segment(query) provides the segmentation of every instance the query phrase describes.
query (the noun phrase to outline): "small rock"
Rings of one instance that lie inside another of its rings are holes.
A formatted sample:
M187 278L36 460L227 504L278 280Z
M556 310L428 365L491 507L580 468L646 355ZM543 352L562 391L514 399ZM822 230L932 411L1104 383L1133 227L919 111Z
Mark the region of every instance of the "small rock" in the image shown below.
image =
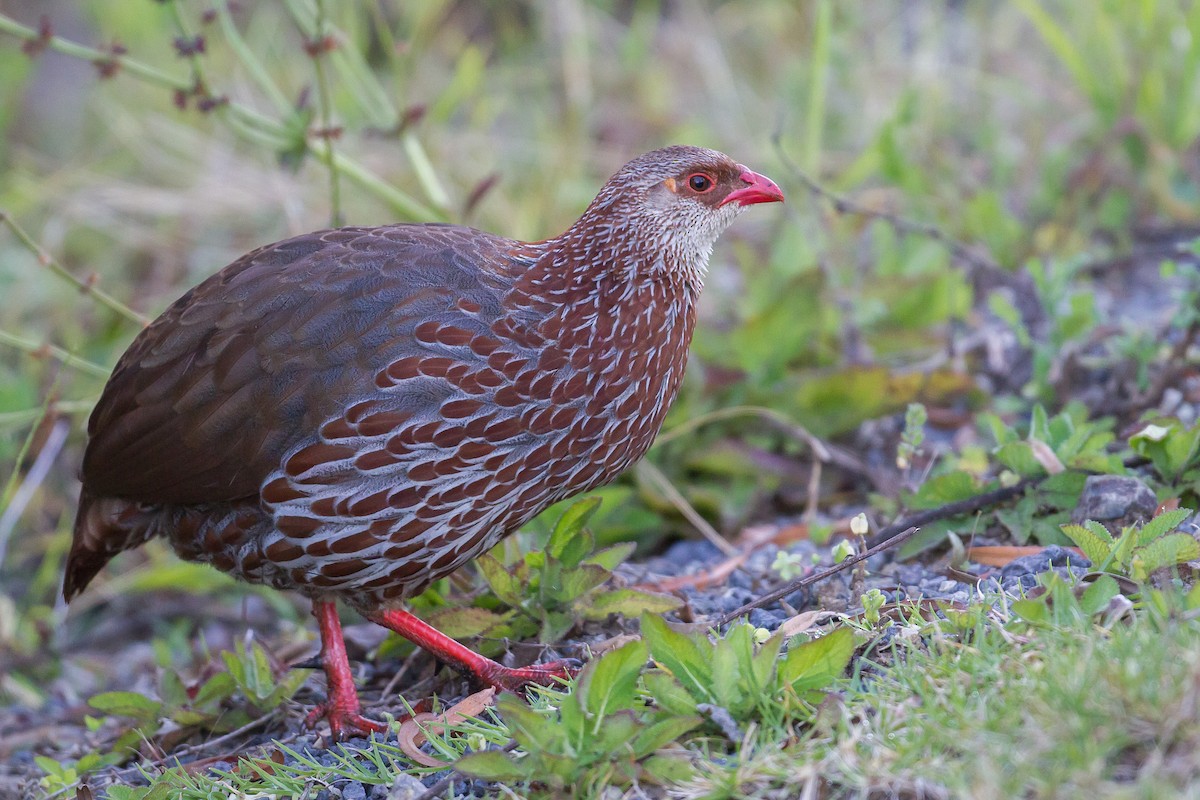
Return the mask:
M762 628L772 632L781 625L786 619L786 615L777 611L765 609L753 609L749 615L749 622L757 628Z
M1087 477L1081 497L1071 516L1072 521L1078 524L1090 519L1104 523L1111 529L1151 518L1158 505L1157 497L1148 486L1136 478L1112 475L1095 475Z
M388 791L385 800L414 800L426 792L427 788L422 781L410 775L400 774Z
M1015 559L1003 567L1000 572L1002 579L1026 576L1048 571L1058 567L1077 567L1085 569L1090 568L1091 563L1087 558L1067 549L1053 545L1047 547L1040 552Z
M366 791L362 783L357 781L350 781L341 788L342 796L343 800L366 800Z

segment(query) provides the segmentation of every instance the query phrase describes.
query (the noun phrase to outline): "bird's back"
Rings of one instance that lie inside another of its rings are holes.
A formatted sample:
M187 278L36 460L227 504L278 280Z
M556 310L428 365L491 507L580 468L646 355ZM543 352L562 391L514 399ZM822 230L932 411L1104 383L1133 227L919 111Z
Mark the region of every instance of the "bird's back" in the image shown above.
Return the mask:
M83 493L68 570L67 595L78 592L113 553L146 539L147 509L257 507L262 484L296 448L320 443L322 426L359 404L386 395L378 410L399 416L429 404L437 390L430 386L388 394L374 382L377 374L404 358L433 356L443 344L420 341L418 326L443 325L484 334L501 314L502 299L522 265L521 245L472 229L439 225L398 225L379 228L347 228L318 232L275 243L248 254L186 293L137 338L118 363L89 421L89 440L83 466Z

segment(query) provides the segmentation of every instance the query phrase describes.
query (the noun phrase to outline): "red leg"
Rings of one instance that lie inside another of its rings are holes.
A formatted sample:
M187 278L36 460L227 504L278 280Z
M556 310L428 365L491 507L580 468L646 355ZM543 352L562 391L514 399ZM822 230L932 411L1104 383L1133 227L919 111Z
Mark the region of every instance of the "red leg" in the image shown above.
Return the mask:
M409 613L396 609L381 612L367 617L373 622L389 629L411 641L459 671L474 675L486 684L501 690L520 692L529 684L550 686L577 673L581 665L576 659L565 659L522 668L509 668L478 654Z
M367 736L371 732L387 732L387 725L365 718L359 714L360 704L346 652L344 640L335 602L331 600L313 600L313 613L319 624L321 640L321 659L327 678L327 700L313 708L305 720L305 725L311 727L322 717L327 718L334 740L338 741L356 736Z

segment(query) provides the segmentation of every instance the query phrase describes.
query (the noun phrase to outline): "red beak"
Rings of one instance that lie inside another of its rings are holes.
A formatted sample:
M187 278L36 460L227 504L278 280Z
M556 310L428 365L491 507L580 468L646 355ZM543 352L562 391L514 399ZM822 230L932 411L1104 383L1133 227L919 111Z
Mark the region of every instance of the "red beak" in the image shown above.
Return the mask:
M742 167L743 171L739 178L748 185L730 192L717 206L723 206L731 202L737 202L740 206L744 206L761 203L778 202L784 202L784 195L777 185L770 179L747 168Z

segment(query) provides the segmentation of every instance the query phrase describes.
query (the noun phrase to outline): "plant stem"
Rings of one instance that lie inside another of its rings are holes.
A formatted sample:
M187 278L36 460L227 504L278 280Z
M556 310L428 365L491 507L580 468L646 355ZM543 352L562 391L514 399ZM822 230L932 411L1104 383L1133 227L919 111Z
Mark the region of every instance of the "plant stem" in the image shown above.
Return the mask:
M55 275L71 283L84 294L93 297L99 302L122 316L142 326L149 324L149 319L126 305L97 287L93 281L82 279L74 275L43 249L24 231L8 213L0 210L0 223L8 227L22 245L32 253L40 265L47 268ZM107 369L102 374L107 374Z

